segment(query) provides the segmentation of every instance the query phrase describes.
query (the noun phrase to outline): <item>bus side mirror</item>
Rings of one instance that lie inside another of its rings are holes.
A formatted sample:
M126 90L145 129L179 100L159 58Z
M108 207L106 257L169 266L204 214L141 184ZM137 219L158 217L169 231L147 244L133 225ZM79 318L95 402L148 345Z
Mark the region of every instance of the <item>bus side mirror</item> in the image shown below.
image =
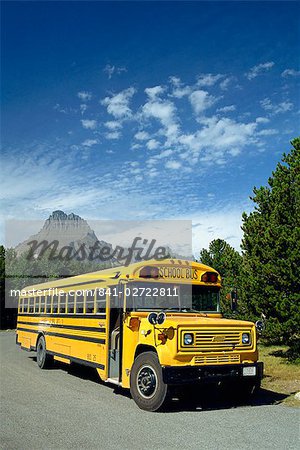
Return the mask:
M231 291L230 297L231 299L231 309L233 312L237 311L238 307L238 303L237 292L235 291Z
M263 320L259 320L255 322L255 324L258 334L262 334L265 328L265 322Z
M149 312L148 318L147 316L148 322L152 325L156 325L157 321L158 314L154 312L150 313Z
M156 312L152 312L151 314L150 312L147 318L149 323L153 325L162 325L166 319L166 314L163 312L161 312L157 314Z

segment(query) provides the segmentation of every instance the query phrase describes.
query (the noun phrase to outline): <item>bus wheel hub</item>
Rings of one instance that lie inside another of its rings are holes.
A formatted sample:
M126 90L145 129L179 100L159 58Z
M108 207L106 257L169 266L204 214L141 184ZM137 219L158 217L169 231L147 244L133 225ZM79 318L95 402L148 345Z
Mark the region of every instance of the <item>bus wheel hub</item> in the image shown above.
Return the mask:
M155 393L157 386L157 377L155 372L151 367L147 366L148 367L142 367L139 372L138 374L137 381L137 386L140 393L143 397L147 397L148 398L152 397Z

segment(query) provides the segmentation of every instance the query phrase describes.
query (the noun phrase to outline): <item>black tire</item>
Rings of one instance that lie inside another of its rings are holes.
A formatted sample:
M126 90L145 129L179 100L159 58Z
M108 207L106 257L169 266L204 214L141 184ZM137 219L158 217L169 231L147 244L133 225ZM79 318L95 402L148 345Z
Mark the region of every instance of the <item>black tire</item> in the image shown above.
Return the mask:
M38 366L42 369L50 368L53 362L53 356L47 354L46 349L46 343L45 338L43 335L39 337L36 348L37 358L37 362Z
M131 371L130 380L130 391L133 399L140 409L153 412L161 409L167 398L168 386L163 382L162 371L157 355L153 352L146 352L139 355L135 360Z

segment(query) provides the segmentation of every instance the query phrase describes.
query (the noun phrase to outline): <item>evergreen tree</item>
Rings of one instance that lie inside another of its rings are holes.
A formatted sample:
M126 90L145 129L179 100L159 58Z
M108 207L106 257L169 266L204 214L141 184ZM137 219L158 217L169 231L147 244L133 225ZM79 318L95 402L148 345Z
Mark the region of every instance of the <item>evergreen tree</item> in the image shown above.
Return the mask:
M243 213L243 227L244 234L242 245L244 259L243 282L243 295L249 314L258 317L262 311L267 317L266 337L270 343L286 343L299 351L300 307L300 169L300 138L296 138L291 143L293 147L289 154L284 154L282 159L269 179L267 187L253 188L254 196L250 198L255 204L255 210L248 215Z
M204 249L200 251L200 262L209 266L210 266L219 272L222 278L221 303L222 311L227 315L231 315L230 302L228 295L233 291L235 291L239 298L240 278L240 274L242 263L242 258L240 254L224 240L220 239L216 239L211 242L208 250Z

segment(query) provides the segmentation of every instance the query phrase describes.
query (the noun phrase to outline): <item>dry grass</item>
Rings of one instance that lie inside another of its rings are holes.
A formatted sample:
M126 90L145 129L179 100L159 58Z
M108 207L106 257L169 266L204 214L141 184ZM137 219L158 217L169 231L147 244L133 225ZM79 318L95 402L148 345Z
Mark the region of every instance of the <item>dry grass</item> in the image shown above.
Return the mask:
M284 404L291 406L296 406L300 407L300 401L295 398L295 393L300 391L300 364L289 363L285 357L283 356L287 349L287 347L281 346L274 346L268 347L260 345L259 348L259 359L264 362L264 378L262 382L262 388L277 393L287 395L287 397L283 400Z

